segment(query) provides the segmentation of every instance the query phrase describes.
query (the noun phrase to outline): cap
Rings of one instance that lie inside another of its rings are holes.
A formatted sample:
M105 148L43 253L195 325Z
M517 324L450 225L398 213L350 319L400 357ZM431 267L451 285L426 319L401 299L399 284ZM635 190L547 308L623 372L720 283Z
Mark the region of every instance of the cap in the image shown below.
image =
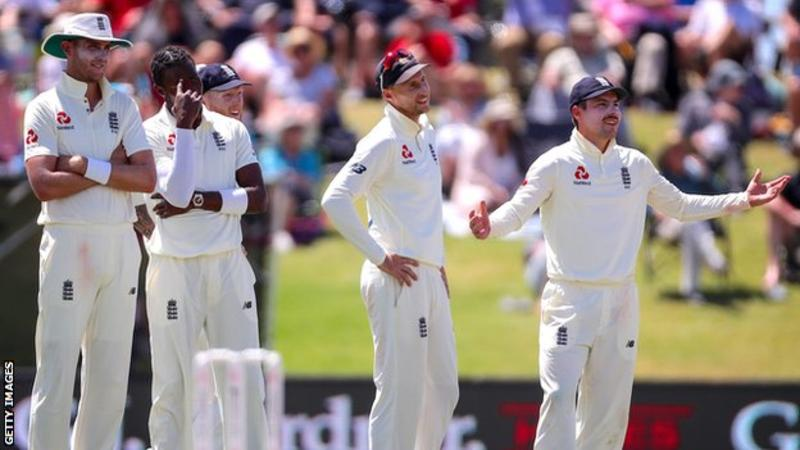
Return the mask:
M628 92L622 87L616 86L603 76L587 76L578 81L572 88L569 99L571 107L582 102L602 95L608 92L614 92L620 101L628 97Z
M203 86L203 92L214 91L225 91L239 86L248 85L252 85L249 82L242 80L232 67L226 64L221 64L216 63L212 64L202 64L197 66L197 71Z
M113 36L109 18L105 14L93 13L83 13L71 16L64 21L63 31L55 32L49 35L43 42L41 47L43 52L60 59L66 59L66 55L61 48L61 43L64 41L83 38L112 43L112 47L131 47L132 43L128 40L115 38Z
M413 55L408 51L401 48L389 52L382 58L377 67L376 72L376 82L381 90L394 85L403 83L407 81L423 69L429 65L427 64L419 63Z
M715 93L723 88L731 86L740 86L745 84L748 76L744 68L738 63L729 59L723 59L716 62L712 67L709 73L706 83L706 87L710 92Z

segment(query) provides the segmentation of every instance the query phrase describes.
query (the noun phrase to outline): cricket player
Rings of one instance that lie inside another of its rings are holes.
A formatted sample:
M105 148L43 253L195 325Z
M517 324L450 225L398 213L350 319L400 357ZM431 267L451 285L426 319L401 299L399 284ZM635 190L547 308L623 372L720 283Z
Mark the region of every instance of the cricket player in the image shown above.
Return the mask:
M542 294L539 345L540 380L544 395L534 448L541 450L594 450L621 449L626 433L635 362L638 330L638 295L634 280L635 263L643 232L647 205L681 221L703 220L761 205L774 199L789 181L785 176L764 184L760 182L761 173L758 169L744 192L713 196L686 195L660 175L650 160L639 151L618 145L615 138L622 116L620 104L628 92L599 76L582 78L570 91L570 110L575 126L569 141L548 151L532 164L522 185L513 197L489 216L484 203L470 213L470 228L478 239L503 236L519 228L539 207L547 249L548 282Z
M226 64L202 64L196 67L203 86L203 105L211 111L242 121L244 107L244 87L252 84L242 80L234 69Z
M150 258L147 276L147 309L150 326L153 370L152 403L149 426L153 450L192 450L192 396L193 384L192 361L201 331L206 333L210 347L242 350L259 346L253 272L242 251L240 218L244 213L261 211L264 206L264 189L258 164L246 129L240 121L203 109L201 104L202 86L191 57L183 48L168 46L156 52L151 63L152 76L156 89L167 100L160 112L143 123L155 155L158 177L155 194L147 199L147 208L155 213L155 230L146 243ZM255 392L245 394L263 401L250 403L247 413L248 449L262 449L265 424L263 385L258 384ZM250 379L261 379L257 367L250 367Z
M69 430L75 374L79 351L82 356L81 396L71 441L71 449L111 450L118 435L125 405L130 360L140 253L132 225L135 219L131 193L152 191L155 181L155 165L136 104L124 94L114 91L104 74L111 50L116 47L130 47L131 42L113 37L108 16L100 14L77 14L67 20L62 31L49 35L42 44L43 52L66 61L66 68L55 87L40 94L26 108L24 123L25 135L25 167L33 191L42 204L38 223L44 226L40 250L38 313L35 340L37 370L32 393L29 445L30 450L65 450L70 447Z
M458 385L454 334L449 305L449 294L444 266L441 184L441 173L434 143L434 131L425 113L429 110L430 90L422 65L407 51L401 49L385 55L378 66L377 81L385 101L384 118L358 143L354 155L330 184L323 196L322 205L337 229L366 256L361 275L361 291L369 317L375 353L374 378L376 393L369 420L369 449L374 450L434 450L440 448L458 398ZM365 195L370 225L366 229L359 219L353 201Z

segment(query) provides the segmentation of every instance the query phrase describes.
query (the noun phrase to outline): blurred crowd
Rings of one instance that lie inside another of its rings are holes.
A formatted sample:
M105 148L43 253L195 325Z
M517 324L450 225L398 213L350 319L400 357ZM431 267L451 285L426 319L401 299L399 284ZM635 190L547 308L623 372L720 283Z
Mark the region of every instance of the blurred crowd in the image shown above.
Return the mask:
M152 53L168 43L187 47L198 64L229 63L250 86L244 90L243 120L251 133L274 202L269 224L252 223L244 238L262 244L270 230L281 249L311 242L324 232L318 202L326 168L348 160L358 138L343 120L343 107L380 95L375 84L375 64L384 52L405 46L431 67L429 73L447 206L445 213L448 232L466 233L465 214L481 199L494 208L510 198L531 162L552 146L568 139L572 125L567 105L572 83L588 74L601 74L632 92L631 106L646 111L676 111L676 122L659 160L660 169L674 184L691 193L718 193L744 189L751 171L746 165L746 151L753 138L777 139L789 154L800 155L800 69L800 0L275 0L0 0L0 175L19 178L23 172L21 118L24 105L38 93L54 85L63 62L40 53L41 37L60 27L65 17L75 12L102 11L110 15L114 34L134 41L133 48L113 51L107 73L114 86L135 98L144 119L157 113L162 101L153 88L148 69ZM796 175L793 184L770 211L769 261L764 278L765 293L776 300L786 295L782 282L800 274L800 175ZM727 232L721 223L679 224L654 215L652 234L681 244L683 267L680 291L688 298L702 301L698 278L703 265L723 275L730 265L715 239ZM542 244L531 238L528 274L534 291L542 284ZM642 147L632 140L628 122L622 125L620 143Z

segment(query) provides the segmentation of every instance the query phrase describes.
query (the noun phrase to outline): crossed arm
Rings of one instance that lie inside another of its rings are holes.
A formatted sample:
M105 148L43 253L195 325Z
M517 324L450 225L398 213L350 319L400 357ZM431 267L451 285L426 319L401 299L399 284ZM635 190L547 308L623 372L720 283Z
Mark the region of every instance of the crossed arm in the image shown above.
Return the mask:
M266 207L266 193L262 179L259 165L256 162L242 167L236 171L236 176L237 184L247 192L247 208L245 213L254 213L263 212ZM162 200L152 209L156 214L163 219L186 213L190 210L195 208L191 203L186 207L183 208L170 204L161 194L155 193L152 198ZM218 212L222 209L223 203L223 197L221 191L195 191L194 195L200 194L203 198L203 205L201 209Z
M28 159L25 164L31 186L37 198L41 201L46 201L65 198L97 185L99 183L84 177L87 166L87 158L79 155L65 156L40 155ZM106 185L115 189L131 192L151 192L155 185L155 165L151 151L140 151L128 157L122 143L113 151L109 161L112 167L110 177Z

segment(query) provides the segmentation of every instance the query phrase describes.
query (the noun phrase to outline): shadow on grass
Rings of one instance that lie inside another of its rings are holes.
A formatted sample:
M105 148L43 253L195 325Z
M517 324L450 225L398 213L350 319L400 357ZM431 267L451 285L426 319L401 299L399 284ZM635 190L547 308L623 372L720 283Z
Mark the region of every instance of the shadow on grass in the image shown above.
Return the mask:
M740 304L747 302L768 302L762 291L751 287L739 286L734 285L724 287L700 289L700 292L705 300L698 303L731 308L735 308ZM675 289L662 290L659 295L662 300L673 302L689 302L690 300Z

